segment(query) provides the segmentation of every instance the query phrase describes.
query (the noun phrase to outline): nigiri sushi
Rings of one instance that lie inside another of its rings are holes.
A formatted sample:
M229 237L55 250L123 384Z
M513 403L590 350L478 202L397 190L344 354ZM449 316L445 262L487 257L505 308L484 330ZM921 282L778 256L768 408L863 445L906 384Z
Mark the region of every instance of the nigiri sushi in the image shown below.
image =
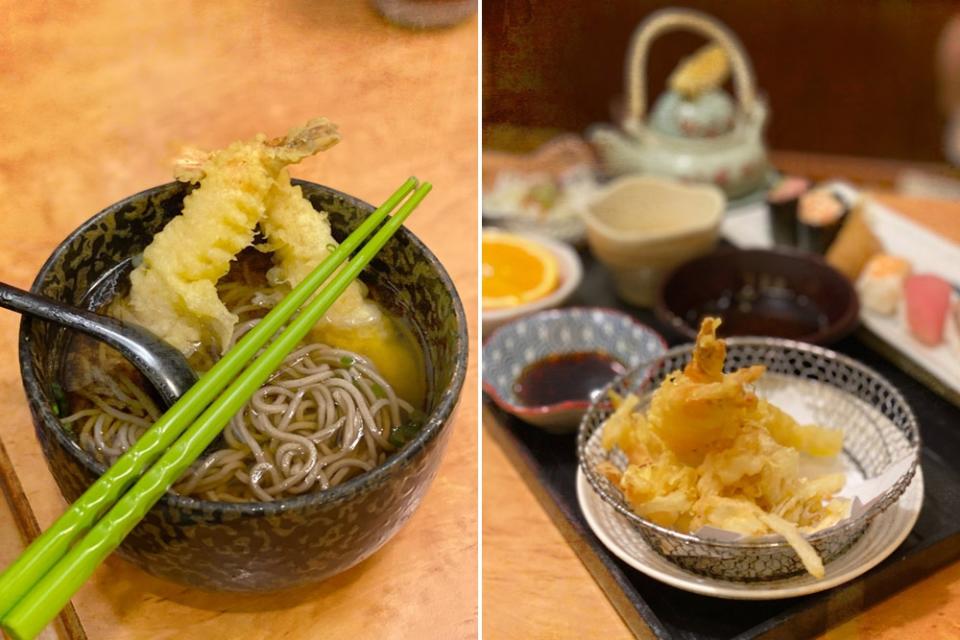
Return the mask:
M927 274L910 275L906 280L904 286L908 326L915 337L921 342L930 346L937 346L942 342L946 318L950 308L951 286L947 281L935 275Z
M911 270L909 262L902 258L886 254L878 254L868 261L856 283L856 287L863 307L881 314L888 315L895 313L903 295L904 283Z

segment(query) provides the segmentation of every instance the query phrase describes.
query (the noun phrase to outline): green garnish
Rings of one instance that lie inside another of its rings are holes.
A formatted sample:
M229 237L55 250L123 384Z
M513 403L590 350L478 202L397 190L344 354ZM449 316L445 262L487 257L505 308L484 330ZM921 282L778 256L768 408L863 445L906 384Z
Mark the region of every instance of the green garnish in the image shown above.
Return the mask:
M348 356L344 356L340 358L340 362L341 366L346 367L353 366L355 362L354 358Z
M381 399L388 397L385 391L379 384L374 383L371 387L375 397Z
M59 418L68 415L68 403L65 392L59 383L55 382L51 384L51 394L53 398L51 409L54 415Z
M412 418L400 425L392 428L388 437L388 442L394 447L399 448L414 439L421 430L423 423Z
M423 412L414 408L405 422L392 428L388 437L388 442L395 447L399 448L414 439L421 430L426 422L428 416Z
M543 211L547 211L555 206L560 196L560 192L556 184L550 183L540 183L533 186L529 191L526 198L527 202L538 204Z

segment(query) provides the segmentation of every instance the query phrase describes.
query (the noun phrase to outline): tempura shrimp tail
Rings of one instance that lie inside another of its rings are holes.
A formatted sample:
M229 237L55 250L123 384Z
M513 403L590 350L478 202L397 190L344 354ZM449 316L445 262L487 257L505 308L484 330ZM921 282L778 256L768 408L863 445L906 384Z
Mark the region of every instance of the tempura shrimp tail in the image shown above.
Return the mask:
M278 170L288 165L296 163L321 151L325 151L340 141L340 136L337 125L322 117L309 120L305 125L291 129L285 137L269 141L266 145L271 150L273 159L278 165Z
M684 370L684 375L697 383L714 382L720 382L723 378L723 369L726 353L726 347L724 342L716 337L716 332L721 323L721 319L709 317L703 320L697 337L692 359Z
M177 181L196 184L205 176L204 166L210 159L213 153L194 147L185 147L181 151L179 156L173 161L174 176Z
M337 125L325 118L321 117L308 121L305 125L291 129L286 136L264 142L265 136L258 136L252 144L263 144L264 161L273 165L274 172L278 172L287 165L295 164L308 157L332 147L341 140ZM183 148L174 162L174 177L181 182L198 183L206 174L206 166L215 153L190 146Z

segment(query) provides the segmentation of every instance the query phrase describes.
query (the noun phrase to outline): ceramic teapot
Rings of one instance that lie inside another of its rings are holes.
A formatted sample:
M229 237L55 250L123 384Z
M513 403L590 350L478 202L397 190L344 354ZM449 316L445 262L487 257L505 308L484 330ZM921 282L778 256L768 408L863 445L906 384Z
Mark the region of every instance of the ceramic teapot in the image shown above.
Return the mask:
M588 137L597 149L606 172L611 175L644 174L672 177L680 180L716 184L731 198L741 197L762 188L768 179L769 166L762 136L767 113L766 105L756 94L753 72L740 42L731 31L711 17L695 11L669 9L656 12L637 27L628 53L626 70L627 114L620 128L604 124L593 127ZM650 43L663 33L675 29L690 30L701 34L713 42L713 48L696 54L697 60L687 61L672 75L672 81L680 75L695 80L685 82L683 91L678 91L678 83L658 100L649 118L646 113L646 63ZM727 61L732 69L737 104L721 88L727 73ZM704 66L709 77L702 79Z

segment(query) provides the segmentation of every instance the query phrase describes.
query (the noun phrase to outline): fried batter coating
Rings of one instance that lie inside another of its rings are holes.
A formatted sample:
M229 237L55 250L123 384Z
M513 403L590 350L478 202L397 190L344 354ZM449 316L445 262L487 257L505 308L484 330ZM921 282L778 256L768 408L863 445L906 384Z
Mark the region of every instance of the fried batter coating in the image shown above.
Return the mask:
M842 450L843 442L842 432L831 429L825 429L816 425L800 425L790 416L775 406L761 399L758 405L757 416L763 426L778 443L784 446L791 447L809 455L821 457L831 457L836 455Z
M338 348L365 353L373 362L379 371L403 398L424 398L426 391L418 367L419 358L409 352L408 343L400 335L388 316L369 298L366 286L359 280L355 280L346 289L313 330L314 339ZM259 225L267 242L260 249L272 252L274 266L267 275L272 284L285 283L292 287L300 283L338 244L333 237L326 213L317 211L303 195L300 187L292 185L284 169L278 176L266 199L266 212Z
M333 237L331 228L325 212L318 213L304 196L300 187L292 185L286 170L281 170L266 200L266 211L260 225L268 244L263 249L273 251L275 266L267 276L273 285L282 282L294 287L298 284L321 262L328 257L338 244ZM366 287L358 280L354 280L325 315L324 321L339 325L352 326L381 322L382 312L366 298Z
M142 263L132 273L129 303L114 308L115 314L145 326L186 354L196 351L206 336L213 335L220 351L226 350L238 318L230 313L218 297L215 283L228 272L233 257L253 241L256 227L265 214L267 198L284 167L334 145L339 139L336 126L321 117L293 130L284 138L268 141L262 134L250 141L233 143L224 150L206 154L194 150L177 165L177 179L200 183L184 200L182 214L171 220L144 251Z
M795 548L808 571L819 578L824 574L821 560L801 534L831 526L847 515L848 501L834 496L845 484L842 473L809 479L800 475L800 454L834 456L842 449L842 432L813 425L799 425L794 419L753 392L750 386L766 372L763 366L751 366L724 375L725 343L715 337L720 321L709 317L702 322L692 359L683 372L673 371L653 394L647 414L637 411L638 397L614 398L616 409L603 425L602 446L608 450L618 447L626 454L629 464L623 472L607 462L600 471L621 490L637 515L685 533L710 525L751 537L779 533Z

